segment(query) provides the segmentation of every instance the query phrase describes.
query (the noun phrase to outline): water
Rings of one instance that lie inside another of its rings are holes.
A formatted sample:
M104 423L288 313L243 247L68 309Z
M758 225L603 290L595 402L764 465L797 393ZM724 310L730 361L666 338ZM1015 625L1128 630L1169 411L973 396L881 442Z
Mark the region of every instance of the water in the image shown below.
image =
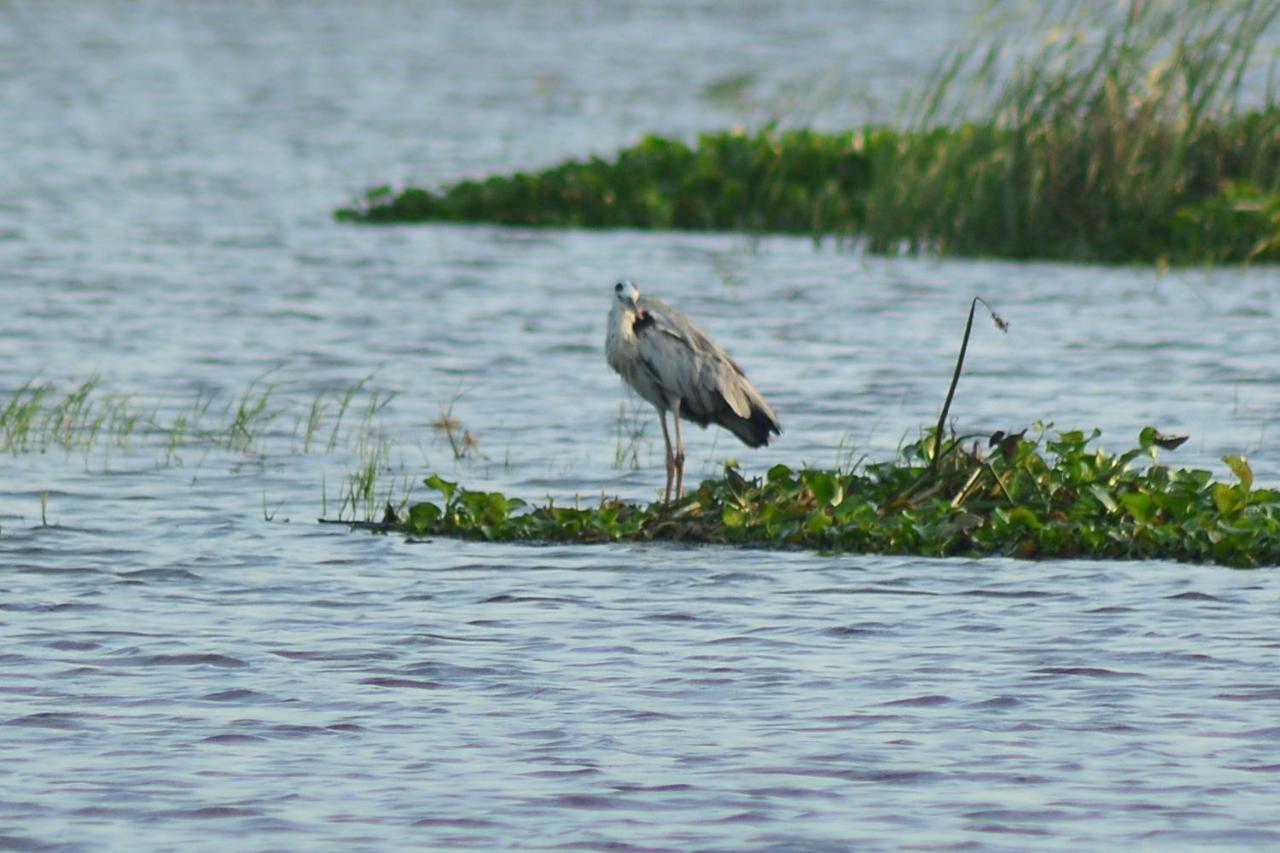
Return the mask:
M328 213L372 182L441 180L610 150L652 130L680 133L762 118L798 91L849 80L854 97L823 101L820 122L835 126L883 113L969 13L950 4L809 3L784 13L767 4L566 4L262 3L249 5L15 2L0 7L0 122L6 141L0 188L0 384L5 399L31 378L68 390L88 376L166 424L205 394L214 426L253 382L273 386L270 419L243 451L139 429L128 444L5 456L0 468L0 847L81 849L480 846L713 848L1228 846L1268 848L1280 843L1280 742L1274 573L1158 563L946 561L652 546L515 548L438 540L415 545L312 523L335 504L373 429L388 445L382 486L398 497L429 471L532 498L652 497L663 483L656 418L625 395L600 354L611 283L623 275L680 305L728 345L783 418L777 445L751 452L714 432L689 431L690 477L713 474L728 455L755 472L771 464L883 458L937 416L970 296L980 293L1013 323L1009 335L979 327L952 414L965 432L1024 426L1035 419L1104 431L1103 445L1123 450L1147 423L1192 439L1167 460L1228 475L1221 454L1247 453L1261 483L1279 482L1280 350L1274 270L1172 272L1055 265L870 259L797 240L705 235L337 226ZM353 412L328 451L333 402L318 446L303 452L307 407L369 377L365 389L399 394L373 419ZM448 409L477 440L461 461L430 423ZM736 74L753 79L745 104L710 100L706 87Z

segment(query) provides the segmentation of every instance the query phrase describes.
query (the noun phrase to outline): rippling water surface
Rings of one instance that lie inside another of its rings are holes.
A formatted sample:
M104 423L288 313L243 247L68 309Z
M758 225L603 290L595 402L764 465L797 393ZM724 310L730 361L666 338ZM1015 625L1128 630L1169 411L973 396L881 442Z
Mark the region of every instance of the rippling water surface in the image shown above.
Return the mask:
M918 79L971 10L944 3L665 4L575 3L383 3L9 3L0 5L0 122L7 143L0 178L0 400L31 380L68 391L91 376L141 417L128 441L19 453L0 463L0 848L122 848L499 846L695 848L1274 846L1280 843L1280 651L1275 573L1156 563L945 561L651 546L515 548L439 540L417 545L313 524L338 509L349 473L382 441L380 490L399 500L429 471L533 498L652 497L663 482L655 419L623 391L600 354L611 282L622 275L682 306L732 350L779 412L786 430L776 446L754 453L713 432L689 431L691 474L711 474L731 455L748 467L882 458L937 415L970 296L981 293L1013 323L1009 336L980 328L952 414L963 431L1018 427L1037 419L1104 431L1103 445L1126 448L1147 423L1192 437L1169 461L1224 471L1222 453L1247 453L1261 482L1279 481L1280 344L1275 270L1170 272L1057 265L870 259L797 240L718 235L337 226L328 213L372 182L440 180L610 150L649 131L681 133L820 106L829 125L877 115ZM248 388L271 391L263 419L240 444L167 429L203 399L205 428L225 424ZM448 410L476 441L460 461L433 422ZM729 104L710 95L728 78L748 81L744 97ZM802 103L835 80L855 97ZM306 441L313 401L324 400L323 428ZM364 379L342 422L337 401Z

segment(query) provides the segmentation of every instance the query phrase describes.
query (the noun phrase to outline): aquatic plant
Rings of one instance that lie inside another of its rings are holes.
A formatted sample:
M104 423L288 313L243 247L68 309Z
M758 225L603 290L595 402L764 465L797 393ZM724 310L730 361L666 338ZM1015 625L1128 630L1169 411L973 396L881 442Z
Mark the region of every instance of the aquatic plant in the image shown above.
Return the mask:
M646 412L647 406L634 405L629 408L625 402L620 402L618 413L615 419L615 446L613 467L619 469L627 467L633 470L640 470L640 455L647 427L651 421Z
M1158 454L1185 441L1148 428L1141 431L1136 448L1117 454L1092 446L1100 434L1036 424L1028 430L984 436L950 436L939 444L929 430L890 461L865 465L857 472L774 465L764 476L747 478L732 465L674 504L639 505L605 497L593 506L532 505L498 492L469 490L434 474L424 482L439 498L412 504L403 515L391 512L381 521L353 525L417 537L441 535L492 541L658 541L814 548L822 551L917 555L933 557L1005 555L1024 558L1167 559L1243 566L1280 565L1280 491L1255 487L1249 463L1240 455L1223 457L1236 479L1233 483L1215 481L1209 470L1171 468L1158 462Z
M479 452L479 442L473 433L463 425L462 421L454 415L454 408L464 392L459 388L447 402L440 407L440 413L430 424L433 430L444 437L455 460L461 460L469 456L475 457Z
M1279 0L1187 0L1120 4L1090 0L1042 3L1038 21L1018 19L952 51L916 100L911 128L873 169L877 177L868 193L863 231L873 252L928 248L949 254L1112 261L1164 259L1173 262L1274 258L1275 221L1214 216L1215 229L1199 229L1198 207L1223 194L1273 196L1280 188L1280 108L1270 87L1254 110L1244 111L1246 81L1262 38L1280 13Z
M128 447L141 421L141 413L132 407L129 396L116 393L100 393L101 379L94 374L61 396L53 384L28 382L17 388L7 402L0 403L0 451L13 453L44 452L56 447L69 452L75 449L87 450L106 439L109 444L121 448Z
M279 442L288 442L292 452L308 453L360 447L370 433L377 431L377 417L397 394L368 388L368 376L344 389L316 394L309 403L302 403L294 396L284 394L280 382L265 382L266 374L252 381L240 395L225 399L220 409L216 406L221 394L202 388L190 402L167 405L158 400L143 408L131 395L104 389L100 377L94 375L64 391L52 382L28 381L0 399L0 451L13 454L42 453L57 449L88 454L96 449L129 448L135 443L159 450L161 466L181 465L183 450L221 448L243 456L262 456L269 439L276 440L273 449L280 453ZM346 418L358 398L362 398L357 418ZM317 437L323 429L330 431L326 445L321 448ZM292 431L277 426L292 413Z
M569 162L535 174L525 173L457 183L437 193L413 187L397 192L386 186L370 189L358 205L338 210L339 220L373 223L415 221L491 221L505 224L676 229L740 230L821 234L845 229L862 219L861 200L870 178L866 136L857 133L827 134L804 130L779 131L768 127L753 133L736 132L706 133L692 147L678 140L649 135L611 160L597 158Z
M524 225L732 230L860 237L873 253L917 252L1100 261L1251 261L1280 259L1280 110L1273 78L1251 105L1247 93L1261 89L1251 74L1262 40L1280 13L1280 0L1189 0L1117 4L1100 0L1063 0L1040 5L1040 18L1015 17L954 48L913 100L905 129L870 127L839 133L778 129L774 124L753 132L704 133L692 144L651 135L609 159L570 161L542 171L456 183L438 190L377 188L335 215L356 222L482 221Z

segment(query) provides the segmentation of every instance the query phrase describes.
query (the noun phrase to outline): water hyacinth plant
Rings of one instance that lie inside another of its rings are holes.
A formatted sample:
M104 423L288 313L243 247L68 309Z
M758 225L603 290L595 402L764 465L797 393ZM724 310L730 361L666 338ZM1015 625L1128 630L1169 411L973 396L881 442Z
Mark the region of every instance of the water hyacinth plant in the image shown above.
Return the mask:
M1118 454L1094 447L1098 435L1038 424L1023 432L949 438L937 444L931 432L901 449L897 458L853 471L773 466L764 477L746 478L730 466L720 478L707 480L677 504L636 505L605 497L592 507L536 505L497 492L473 491L433 474L424 482L439 498L413 504L402 518L391 512L381 521L355 525L418 537L443 535L492 541L573 542L660 541L812 548L827 551L947 557L1001 555L1026 558L1169 559L1248 567L1280 564L1280 491L1254 487L1252 471L1244 457L1225 456L1236 482L1216 482L1208 470L1171 468L1158 463L1158 454L1183 442L1146 427L1135 448Z
M1061 0L1036 6L1038 17L1004 15L946 56L910 106L904 129L871 127L840 133L777 129L701 134L694 144L650 135L611 159L574 160L546 170L462 182L437 190L378 187L336 216L355 222L482 221L526 225L700 229L800 233L862 239L870 250L1098 261L1272 261L1280 259L1280 114L1272 74L1259 72L1260 52L1280 15L1280 0ZM1015 4L994 3L998 13Z
M371 223L418 221L486 221L517 225L759 231L818 234L845 230L863 218L860 203L870 178L866 139L859 134L828 134L767 128L754 133L728 132L703 134L692 147L678 140L649 135L611 160L597 158L569 162L544 171L460 182L437 192L412 187L398 192L384 186L368 191L358 206L338 210L338 219Z

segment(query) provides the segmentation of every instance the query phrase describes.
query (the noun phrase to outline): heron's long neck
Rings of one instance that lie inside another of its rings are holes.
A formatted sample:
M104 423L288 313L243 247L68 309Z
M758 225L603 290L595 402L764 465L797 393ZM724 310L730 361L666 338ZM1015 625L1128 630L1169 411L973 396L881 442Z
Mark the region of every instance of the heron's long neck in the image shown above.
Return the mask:
M629 365L634 363L637 343L636 332L636 313L617 304L611 311L609 316L608 339L606 346L607 355L610 365L618 372L625 373Z

